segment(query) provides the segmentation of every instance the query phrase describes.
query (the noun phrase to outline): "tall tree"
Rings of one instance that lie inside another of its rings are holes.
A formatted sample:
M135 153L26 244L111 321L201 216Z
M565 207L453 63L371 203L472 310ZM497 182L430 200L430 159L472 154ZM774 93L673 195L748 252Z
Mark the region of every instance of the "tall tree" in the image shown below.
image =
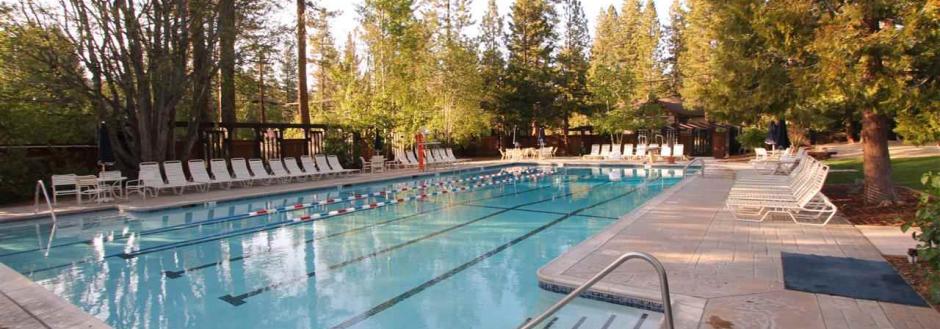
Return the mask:
M335 46L335 41L331 33L329 20L337 14L324 8L326 7L318 6L313 8L312 18L308 22L309 28L313 30L310 40L310 49L308 54L312 60L315 68L313 73L315 85L314 99L313 100L315 109L320 113L328 113L333 109L332 100L336 88L331 75L335 65L337 65L339 54Z
M679 91L683 98L684 106L693 107L704 107L707 94L706 89L713 80L711 75L716 57L713 49L717 44L717 33L713 19L714 11L712 4L707 0L687 0L688 13L686 17L686 29L682 36L683 50L677 54L677 61L684 80Z
M661 92L662 81L661 50L660 43L662 35L662 28L660 24L658 14L653 0L647 0L642 10L641 17L638 21L637 35L635 35L637 50L639 51L638 58L638 70L643 81L638 87L640 87L636 94L642 100L653 98Z
M505 69L505 60L503 56L501 40L504 34L503 20L498 11L496 0L489 0L486 11L481 21L479 37L480 71L483 87L480 107L493 115L495 127L503 134L506 130L501 110L506 108L501 102L503 95L503 80Z
M297 70L297 96L298 110L302 124L310 124L309 101L309 97L307 79L307 49L306 44L307 34L306 30L307 22L306 5L305 0L296 0L296 17L297 21L296 30L296 49L297 53L296 58L297 62L296 66Z
M220 53L220 80L219 103L220 118L223 123L232 123L236 122L236 114L235 105L236 101L235 90L235 78L236 56L235 48L237 32L236 27L236 0L219 0L218 7L219 12L218 17L219 21Z
M546 0L518 0L513 5L510 15L509 32L506 36L506 46L508 53L508 62L505 82L507 89L504 95L504 102L508 108L509 120L522 125L527 125L531 127L530 133L535 134L540 125L557 118L554 106L555 93L553 83L553 53L556 48L557 35L554 30L557 19L553 6Z
M587 73L589 68L588 55L588 48L590 44L590 38L585 15L580 0L563 0L561 4L562 8L562 25L564 29L562 35L562 46L558 54L558 63L557 82L560 99L559 104L561 111L564 141L566 145L571 115L576 113L585 114L589 111L589 94L587 88Z
M663 59L663 64L665 72L665 82L664 91L667 96L680 96L682 87L683 75L682 66L679 61L679 55L685 52L685 32L687 23L686 18L687 13L683 5L683 0L673 0L669 14L670 20L670 24L665 30L666 53Z
M429 122L430 128L440 132L447 142L463 142L487 129L489 124L488 113L483 111L480 107L483 85L481 74L477 67L478 59L472 39L466 36L465 32L473 23L470 11L470 0L431 0L425 12L423 23L430 33L431 77L428 87L429 96L433 101L434 114Z
M152 0L140 2L91 2L75 0L63 2L58 11L43 10L33 6L25 6L18 22L13 25L20 29L32 26L62 33L82 65L78 67L61 67L55 62L49 62L49 67L59 70L72 87L79 89L90 99L100 118L111 122L115 155L122 164L133 167L140 161L162 161L173 156L172 149L175 141L173 129L178 107L190 85L191 44L190 33L191 16L185 0ZM41 55L36 57L58 59L60 45L48 44L31 50ZM98 36L112 35L107 39Z

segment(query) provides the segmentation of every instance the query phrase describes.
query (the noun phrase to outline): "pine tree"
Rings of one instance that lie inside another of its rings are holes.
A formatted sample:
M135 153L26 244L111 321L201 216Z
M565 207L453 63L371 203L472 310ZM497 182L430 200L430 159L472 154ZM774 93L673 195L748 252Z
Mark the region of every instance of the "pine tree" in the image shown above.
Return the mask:
M518 125L531 127L530 133L535 134L540 125L558 118L554 106L555 97L552 68L557 36L554 30L557 17L553 7L548 0L519 0L514 3L510 16L509 32L506 36L506 47L508 51L508 61L506 77L506 91L503 100L507 107L506 116L507 120Z
M322 7L311 7L311 17L307 19L307 25L311 31L308 54L314 67L312 74L314 78L314 87L313 98L310 100L313 104L312 108L321 115L333 111L332 100L336 87L330 74L337 62L339 54L335 47L335 41L331 33L329 20L337 14Z
M683 98L684 106L691 108L704 107L705 103L706 91L712 80L712 73L715 56L713 49L717 44L716 30L712 19L713 11L711 3L707 0L687 0L688 11L685 28L681 41L684 48L677 55L677 60L683 79L679 92Z
M431 59L429 67L432 71L428 91L433 107L433 114L429 123L429 128L441 133L446 142L463 142L487 129L490 120L480 107L483 85L481 75L477 67L478 58L472 40L465 35L465 31L472 23L469 4L469 0L431 0L425 13L424 26L431 35L430 47Z
M671 96L680 97L683 83L683 73L682 66L679 61L679 55L685 51L685 44L684 44L686 25L687 25L686 18L687 13L683 7L683 0L673 0L670 10L670 24L666 29L666 55L663 59L663 63L665 74L665 82L664 91L665 95Z
M632 94L635 83L634 73L630 68L624 52L622 31L620 23L621 21L615 9L611 6L599 16L596 29L596 35L592 46L590 66L588 73L588 87L594 101L603 112L609 111L632 103Z
M580 0L563 0L561 13L564 29L562 39L562 46L558 54L558 60L557 85L560 98L559 103L562 119L562 126L564 139L566 146L570 119L572 114L588 114L589 104L587 85L587 73L589 66L587 55L590 39L586 18Z
M506 127L502 125L502 110L507 107L502 104L504 76L506 63L503 56L501 39L504 33L502 17L499 15L496 0L489 0L486 11L481 22L478 40L480 56L480 72L482 84L480 107L494 118L494 126L502 131L507 131Z
M636 93L636 97L640 100L655 99L657 94L661 93L662 79L662 68L660 62L661 53L660 42L662 34L662 29L653 0L647 0L641 12L641 18L638 22L638 26L637 33L635 37L638 51L638 71L643 82L638 85L639 89Z

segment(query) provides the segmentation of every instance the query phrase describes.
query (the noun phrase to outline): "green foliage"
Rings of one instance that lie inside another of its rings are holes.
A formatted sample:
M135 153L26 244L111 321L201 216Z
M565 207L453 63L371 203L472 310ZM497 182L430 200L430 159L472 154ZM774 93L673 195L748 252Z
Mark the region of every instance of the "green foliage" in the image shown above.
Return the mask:
M76 152L51 151L51 153L41 156L27 157L26 151L21 149L0 151L0 158L4 159L0 164L0 204L29 200L33 196L36 179L47 179L54 174L70 173L81 174L95 174L96 168L82 165L86 162L79 159Z
M622 107L608 111L596 114L592 117L592 121L599 132L610 135L615 143L622 143L623 135L631 131L657 129L663 126L665 122L661 117L663 109L662 106L655 102L648 102L635 107Z
M940 173L929 172L923 175L921 181L925 191L932 192L923 194L920 198L918 208L914 216L905 222L902 226L902 231L907 232L913 227L919 228L921 232L915 236L918 241L917 252L918 257L926 264L925 268L921 268L925 273L930 285L928 298L934 303L940 303L940 199L930 195L940 195Z
M508 59L505 77L505 91L501 99L503 104L501 114L505 121L523 127L527 127L555 121L559 118L555 100L556 94L553 82L554 78L552 65L554 60L553 55L556 49L557 36L554 29L557 18L551 0L518 0L512 6L505 44L508 52Z
M749 127L744 129L735 139L740 143L743 148L752 149L763 146L767 134L766 130L755 127Z

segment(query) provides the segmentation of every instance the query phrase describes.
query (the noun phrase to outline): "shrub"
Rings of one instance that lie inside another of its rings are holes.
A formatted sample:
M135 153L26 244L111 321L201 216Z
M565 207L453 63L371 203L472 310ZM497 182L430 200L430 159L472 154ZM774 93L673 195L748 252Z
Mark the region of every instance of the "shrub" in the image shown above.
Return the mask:
M917 256L927 266L922 269L930 285L928 298L935 303L940 302L940 200L931 195L940 195L940 173L929 172L923 175L921 182L924 186L924 192L920 198L918 209L913 217L906 221L901 230L906 232L913 227L918 227L922 232L915 236L918 242L917 251Z
M759 128L754 127L746 128L735 138L741 145L741 146L747 149L752 149L763 146L765 139L767 135L766 131Z

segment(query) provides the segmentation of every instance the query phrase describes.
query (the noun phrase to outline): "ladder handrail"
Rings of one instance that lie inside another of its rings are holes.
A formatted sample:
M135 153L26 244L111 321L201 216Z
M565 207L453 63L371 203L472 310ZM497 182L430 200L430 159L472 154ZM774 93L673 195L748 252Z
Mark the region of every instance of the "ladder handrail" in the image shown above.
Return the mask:
M45 185L42 180L37 180L35 193L34 194L34 213L39 213L39 196L41 191L44 197L54 224L54 226L57 222L57 216L56 218L54 207L50 199Z
M697 162L701 164L702 169L701 171L701 175L704 176L705 174L705 163L703 159L701 158L694 158L694 159L684 166L683 171L685 171L693 164Z
M672 311L666 272L662 264L653 256L647 253L641 252L627 252L621 256L593 277L571 292L534 319L521 325L518 329L531 329L547 319L576 298L583 292L591 287L612 272L626 261L633 259L641 259L651 264L658 273L660 278L663 305L666 328L670 329L674 328Z

